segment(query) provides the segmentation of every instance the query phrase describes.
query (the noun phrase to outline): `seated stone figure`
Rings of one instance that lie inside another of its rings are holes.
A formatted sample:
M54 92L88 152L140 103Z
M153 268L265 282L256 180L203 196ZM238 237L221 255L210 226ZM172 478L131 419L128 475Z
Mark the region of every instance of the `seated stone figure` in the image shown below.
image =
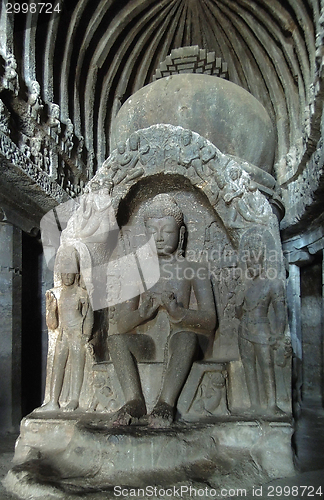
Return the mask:
M150 331L150 324L161 309L166 313L170 326L166 349L165 368L162 385L156 405L147 420L152 427L164 427L170 425L174 419L176 403L190 370L196 354L198 345L198 335L209 337L214 333L216 321L216 312L211 283L206 269L192 262L187 262L182 255L185 230L182 212L173 198L166 194L160 194L146 204L144 218L147 235L153 235L159 260L160 272L159 281L148 291L140 295L134 290L134 298L120 305L116 310L117 334L108 336L108 345L111 358L127 403L119 410L114 424L127 425L146 414L146 407L137 367L137 360L150 359L153 355L151 337L137 333L142 325L146 325L146 331ZM190 297L193 289L198 304L197 310L189 309Z

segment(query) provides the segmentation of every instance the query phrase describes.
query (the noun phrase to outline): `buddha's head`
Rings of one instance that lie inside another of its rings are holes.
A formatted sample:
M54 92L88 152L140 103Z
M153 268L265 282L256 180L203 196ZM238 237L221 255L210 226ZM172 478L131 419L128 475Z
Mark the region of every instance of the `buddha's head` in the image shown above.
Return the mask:
M146 230L148 235L152 235L154 238L158 256L164 256L171 255L177 252L178 255L182 255L183 249L185 230L183 219L183 214L175 200L169 194L160 194L156 196L146 204L144 212L144 219Z

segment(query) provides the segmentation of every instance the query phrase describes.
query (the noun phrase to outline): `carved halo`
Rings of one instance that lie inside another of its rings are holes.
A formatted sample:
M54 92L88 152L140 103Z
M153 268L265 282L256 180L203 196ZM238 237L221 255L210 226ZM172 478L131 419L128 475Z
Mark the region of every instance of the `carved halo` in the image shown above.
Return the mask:
M191 184L203 192L207 197L211 205L222 220L235 247L238 247L241 236L247 228L252 226L269 225L273 217L271 207L265 196L257 189L259 185L254 183L246 170L251 170L252 166L246 162L230 155L225 155L209 141L196 133L178 126L159 124L133 133L125 143L120 143L104 163L90 183L107 180L113 184L112 197L112 203L117 214L121 202L127 195L132 187L140 180L160 174L164 174L182 176L189 180Z

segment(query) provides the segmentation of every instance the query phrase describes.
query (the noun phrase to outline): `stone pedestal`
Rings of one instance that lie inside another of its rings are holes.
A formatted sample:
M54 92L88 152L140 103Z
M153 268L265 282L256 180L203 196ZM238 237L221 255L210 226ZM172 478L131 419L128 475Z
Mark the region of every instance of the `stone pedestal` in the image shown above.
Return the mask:
M0 341L0 378L2 382L0 384L0 433L18 431L21 415L21 321L21 292L22 278L21 274L22 260L21 230L7 223L0 223L0 302L1 318Z
M8 489L22 498L69 498L69 493L79 494L83 492L106 492L105 498L114 487L120 485L135 488L158 485L163 486L196 482L215 488L248 488L279 477L287 477L294 474L291 445L292 428L289 422L231 420L231 417L211 423L193 424L177 423L167 429L152 429L145 425L129 426L117 428L111 425L107 416L93 413L81 414L60 414L33 413L22 421L20 437L17 442L14 460L15 466L8 474L5 484Z

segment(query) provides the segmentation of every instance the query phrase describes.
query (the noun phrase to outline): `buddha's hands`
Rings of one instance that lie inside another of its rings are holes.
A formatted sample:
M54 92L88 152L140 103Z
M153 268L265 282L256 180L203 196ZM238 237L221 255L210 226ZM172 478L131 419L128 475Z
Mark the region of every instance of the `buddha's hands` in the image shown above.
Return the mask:
M172 292L164 292L161 297L161 301L163 306L165 307L170 316L170 319L175 321L176 322L180 322L184 317L186 313L186 309L181 306L177 301L175 294Z
M140 306L138 309L140 317L144 320L148 320L153 317L160 305L160 303L157 299L156 295L148 292L143 296L142 297L142 301Z

